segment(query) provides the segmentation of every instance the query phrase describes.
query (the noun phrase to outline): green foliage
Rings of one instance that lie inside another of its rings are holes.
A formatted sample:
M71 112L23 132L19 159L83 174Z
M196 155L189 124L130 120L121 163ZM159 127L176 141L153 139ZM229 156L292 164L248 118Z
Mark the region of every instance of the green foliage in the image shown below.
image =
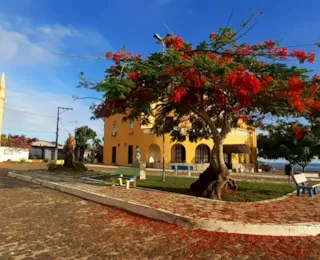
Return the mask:
M101 139L97 138L95 138L94 140L93 138L92 145L94 148L102 146L102 142Z
M282 158L286 159L289 163L293 165L297 164L304 168L314 159L320 155L320 139L319 135L315 134L313 128L310 126L304 126L296 122L290 122L280 121L274 125L269 125L265 127L267 134L260 134L258 137L258 155L263 158L268 159L277 159ZM299 129L301 128L308 133L298 140L296 138L296 131L297 127Z
M95 139L97 135L96 132L87 126L83 126L78 128L77 128L75 132L76 148L78 149L82 149L84 150L88 148L88 142L89 140L93 140Z

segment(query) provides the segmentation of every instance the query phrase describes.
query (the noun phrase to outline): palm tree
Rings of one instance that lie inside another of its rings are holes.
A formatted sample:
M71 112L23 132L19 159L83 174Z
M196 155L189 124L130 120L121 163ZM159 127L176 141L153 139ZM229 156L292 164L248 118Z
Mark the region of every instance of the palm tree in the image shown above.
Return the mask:
M87 126L83 126L81 127L80 127L75 130L76 148L77 152L79 150L80 152L79 161L84 161L84 153L87 148L88 150L88 141L91 140L95 140L96 136L97 136L96 132Z
M92 145L94 148L99 147L100 147L102 143L101 140L102 139L96 138L95 138L92 143Z

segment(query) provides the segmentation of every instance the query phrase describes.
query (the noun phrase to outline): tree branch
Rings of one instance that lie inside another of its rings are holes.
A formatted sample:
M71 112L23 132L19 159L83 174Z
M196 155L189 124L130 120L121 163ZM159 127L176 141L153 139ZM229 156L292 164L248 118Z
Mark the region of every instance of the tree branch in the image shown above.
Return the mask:
M52 52L54 54L60 56L68 57L73 58L88 59L103 60L107 60L109 59L103 56L85 56L79 55L67 54L63 54Z
M198 117L202 119L209 127L212 133L214 141L217 142L215 141L221 142L221 137L219 132L216 126L212 121L211 119L205 111L201 111L191 105L192 104L186 103L186 106L192 111L196 114L198 115Z

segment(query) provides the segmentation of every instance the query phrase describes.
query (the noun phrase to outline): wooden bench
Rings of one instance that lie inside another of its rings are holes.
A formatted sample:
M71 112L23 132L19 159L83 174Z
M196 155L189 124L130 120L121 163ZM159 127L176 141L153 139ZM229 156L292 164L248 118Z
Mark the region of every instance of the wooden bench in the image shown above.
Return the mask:
M297 188L297 196L300 196L301 194L301 189L303 194L307 190L309 194L309 197L312 197L318 193L318 187L320 187L320 183L318 182L308 181L304 173L300 173L296 174L292 174L292 176Z
M136 181L138 176L139 178L140 174L140 169L138 168L130 168L118 167L116 170L115 174L113 174L109 175L110 178L112 182L112 186L115 186L115 182L118 181L120 186L124 185L123 184L123 180L127 181L126 182L126 188L129 189L131 183L134 188L136 187Z
M175 170L176 176L178 175L178 171L186 171L188 172L188 176L191 177L191 171L195 170L193 169L195 168L191 165L171 165L171 169Z

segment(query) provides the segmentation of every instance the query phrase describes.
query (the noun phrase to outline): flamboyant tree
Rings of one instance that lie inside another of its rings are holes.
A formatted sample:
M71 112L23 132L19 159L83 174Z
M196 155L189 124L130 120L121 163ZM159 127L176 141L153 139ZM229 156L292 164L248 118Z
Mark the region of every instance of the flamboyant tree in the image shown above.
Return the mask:
M120 113L124 115L124 119L135 119L140 120L142 124L148 124L151 117L155 118L153 132L157 134L169 132L174 140L182 141L187 138L191 141L196 141L203 138L212 139L214 143L211 154L210 166L190 187L205 197L221 199L221 192L224 187L234 187L234 182L230 180L229 173L224 161L223 152L223 143L228 133L241 121L247 122L252 125L258 125L262 123L265 115L269 114L284 115L301 115L319 112L320 104L317 100L320 84L319 76L309 77L306 70L287 66L282 63L288 60L297 60L301 63L307 62L313 63L315 59L315 54L280 46L279 42L270 40L254 44L241 43L242 38L250 29L245 29L249 23L245 21L238 31L228 28L222 28L216 33L210 33L209 39L194 47L178 36L167 35L163 42L166 47L166 51L153 53L148 57L143 58L139 55L133 55L123 50L113 53L107 53L106 58L112 60L114 64L106 70L106 76L104 80L93 86L82 77L82 85L103 93L105 101L93 107L94 118L106 118L114 114ZM168 124L165 119L169 115L174 117Z
M303 125L298 122L290 122L280 121L275 124L271 124L264 127L265 133L258 136L258 144L259 156L266 159L276 159L283 158L287 160L290 165L298 165L302 167L303 171L305 171L307 165L314 159L320 155L320 136L314 132L314 128L310 125Z

